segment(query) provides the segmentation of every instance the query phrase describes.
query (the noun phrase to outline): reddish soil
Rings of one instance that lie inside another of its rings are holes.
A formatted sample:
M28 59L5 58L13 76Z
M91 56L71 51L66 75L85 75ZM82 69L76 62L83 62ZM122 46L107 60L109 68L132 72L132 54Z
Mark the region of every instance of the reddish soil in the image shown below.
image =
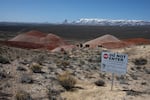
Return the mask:
M9 46L23 48L30 49L34 49L43 48L44 46L44 45L33 43L25 42L11 41L0 41L0 44Z
M133 38L131 39L127 39L123 40L123 41L137 45L150 44L150 40L149 39L139 38Z
M142 38L133 38L131 39L126 39L122 41L118 42L108 42L102 43L102 45L101 46L105 48L111 49L120 48L129 47L135 45L143 45L150 44L150 40Z

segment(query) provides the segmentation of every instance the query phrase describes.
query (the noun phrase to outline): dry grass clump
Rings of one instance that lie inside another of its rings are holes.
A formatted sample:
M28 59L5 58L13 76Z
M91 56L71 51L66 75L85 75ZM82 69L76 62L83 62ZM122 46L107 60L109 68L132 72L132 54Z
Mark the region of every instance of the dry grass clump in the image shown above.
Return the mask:
M19 91L18 90L15 96L15 100L33 100L29 93L26 92L22 90Z
M41 73L42 72L42 68L41 65L40 65L36 63L32 63L30 66L30 69L35 73Z
M68 91L73 89L74 88L76 83L76 79L72 76L71 76L69 72L66 72L60 75L58 75L58 80L63 87Z

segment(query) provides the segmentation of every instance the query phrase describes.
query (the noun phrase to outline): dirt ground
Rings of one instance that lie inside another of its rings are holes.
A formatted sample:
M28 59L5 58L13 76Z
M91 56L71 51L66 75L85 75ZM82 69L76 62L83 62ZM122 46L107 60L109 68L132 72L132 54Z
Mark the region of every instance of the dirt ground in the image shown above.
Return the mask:
M150 45L142 45L140 46L135 46L127 48L119 49L109 49L109 51L123 53L128 54L129 58L128 59L127 74L123 76L119 76L115 75L115 79L114 84L113 91L111 91L111 74L107 73L101 72L100 67L100 55L104 48L97 48L93 49L87 48L79 48L66 53L52 53L48 51L40 50L29 50L11 47L4 46L0 46L0 100L16 100L16 95L18 91L22 90L26 92L31 96L33 100L51 100L52 98L58 100L149 100L150 94L150 76L149 78L150 72ZM66 71L70 73L75 78L76 82L75 86L73 91L69 91L64 88L58 80L58 76ZM30 67L35 64L37 64L42 67L41 72L33 72ZM94 83L99 80L103 80L105 84L104 86L98 86ZM49 91L51 93L48 95ZM51 92L48 90L52 90Z

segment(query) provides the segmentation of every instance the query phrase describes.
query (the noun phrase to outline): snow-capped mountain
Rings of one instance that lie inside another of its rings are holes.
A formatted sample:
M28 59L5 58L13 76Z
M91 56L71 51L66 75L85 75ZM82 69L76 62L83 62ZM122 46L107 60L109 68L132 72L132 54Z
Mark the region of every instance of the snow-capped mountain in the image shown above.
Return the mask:
M93 25L108 26L126 26L124 25L131 26L146 25L150 25L150 21L136 20L118 20L104 19L93 19L84 18L80 19L76 21L71 22L70 24L83 25Z

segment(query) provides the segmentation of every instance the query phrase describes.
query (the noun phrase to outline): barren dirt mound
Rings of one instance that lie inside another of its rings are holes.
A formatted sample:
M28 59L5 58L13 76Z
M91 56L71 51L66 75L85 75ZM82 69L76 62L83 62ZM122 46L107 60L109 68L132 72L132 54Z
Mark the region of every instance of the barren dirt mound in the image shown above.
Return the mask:
M39 42L36 43L45 44L54 44L58 46L65 45L67 44L63 39L56 35L52 34L49 34L45 37L41 37Z
M30 31L24 34L33 36L38 37L44 37L48 34L46 34L39 31L34 30Z
M28 42L35 43L39 41L41 39L39 37L27 35L28 34L21 34L7 41L13 41L24 42Z
M100 46L104 43L109 42L119 42L121 41L117 38L111 35L108 34L97 38L93 40L87 41L89 42L84 43L84 45L90 45L88 46L94 48Z
M45 48L51 50L55 48L60 46L68 44L63 40L63 39L56 35L52 34L47 34L37 31L29 31L29 32L21 34L11 39L6 42L6 41L1 44L3 44L16 47L24 48L33 49L38 48L42 48L40 47Z
M16 41L29 42L38 42L39 41L41 37L46 37L47 34L45 34L41 32L33 30L34 31L25 32L27 33L20 34L13 38L8 41Z
M130 39L120 40L117 38L111 35L105 35L100 37L99 37L93 40L89 41L85 43L84 44L85 48L87 44L88 45L90 45L88 46L92 48L99 47L103 47L109 49L122 48L131 46L136 45L150 44L150 40L149 39L139 38L134 38Z

